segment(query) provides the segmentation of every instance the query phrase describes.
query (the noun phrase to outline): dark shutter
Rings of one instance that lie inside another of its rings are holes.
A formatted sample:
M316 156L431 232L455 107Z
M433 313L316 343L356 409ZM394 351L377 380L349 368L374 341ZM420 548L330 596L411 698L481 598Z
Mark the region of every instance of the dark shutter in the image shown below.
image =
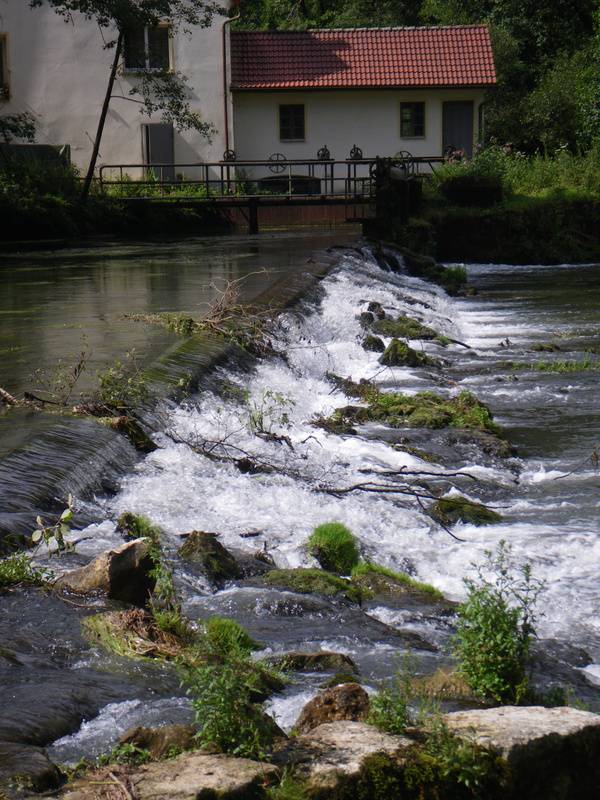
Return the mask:
M125 32L124 43L124 64L125 68L131 70L146 68L145 37L145 33L143 25L138 27L130 28Z
M443 107L443 152L450 150L463 150L468 157L472 157L474 128L473 117L473 103L469 101L458 101L454 102L444 102Z

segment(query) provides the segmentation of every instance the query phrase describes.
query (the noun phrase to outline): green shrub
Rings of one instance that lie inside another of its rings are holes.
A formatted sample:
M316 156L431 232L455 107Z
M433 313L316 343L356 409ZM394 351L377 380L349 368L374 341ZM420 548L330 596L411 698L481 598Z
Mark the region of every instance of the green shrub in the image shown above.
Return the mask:
M360 560L356 539L350 530L340 522L332 522L323 524L315 528L308 541L309 553L315 557L323 569L341 575L349 575Z
M147 749L140 748L133 744L129 743L124 743L115 746L111 751L98 757L97 762L98 766L105 766L110 764L129 765L139 765L150 762L153 758Z
M504 194L502 179L498 176L490 175L466 174L462 175L450 176L440 184L440 191L449 202L458 205L485 207L501 202Z
M468 594L466 602L460 607L457 632L454 642L454 652L459 661L459 671L476 694L486 699L501 703L518 703L527 695L529 680L528 672L531 646L535 633L535 604L544 584L533 578L528 564L516 569L512 565L510 548L503 540L494 552L487 550L484 565L476 566L477 580L464 579Z
M184 678L194 711L198 730L196 738L200 746L210 746L217 747L223 752L249 758L262 758L273 742L273 725L269 723L261 707L251 702L251 689L248 684L243 664L226 663L185 669Z
M130 411L143 403L148 397L148 389L145 377L140 371L137 363L135 351L131 350L126 356L128 364L117 360L113 365L98 373L98 400L110 409L120 412Z
M382 685L377 695L373 696L370 701L370 708L368 722L384 732L394 734L402 734L412 722L411 713L409 705L413 697L412 679L407 668L398 671L392 680Z
M49 573L45 570L36 568L32 565L31 560L25 553L17 553L6 558L0 561L0 591L19 585L41 585L51 577Z

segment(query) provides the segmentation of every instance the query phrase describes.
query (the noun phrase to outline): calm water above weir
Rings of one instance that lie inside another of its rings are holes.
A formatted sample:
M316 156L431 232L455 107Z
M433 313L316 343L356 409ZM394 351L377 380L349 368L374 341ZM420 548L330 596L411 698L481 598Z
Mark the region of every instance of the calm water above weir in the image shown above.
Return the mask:
M590 457L600 438L597 351L600 346L600 270L596 267L541 267L470 266L469 283L478 289L478 296L452 299L436 286L381 269L367 249L341 256L340 265L321 284L317 294L281 318L275 344L281 355L242 365L220 366L203 390L179 406L165 408L165 426L156 438L160 449L143 459L124 477L117 492L83 500L98 522L76 535L80 557L88 557L121 542L113 521L125 510L145 514L162 527L187 615L198 621L215 614L237 618L269 652L329 649L351 654L369 687L392 674L411 634L420 637L414 649L420 673L447 662L451 620L434 608L410 608L368 601L360 608L244 582L215 591L201 574L175 556L183 533L193 530L217 531L224 546L251 551L265 548L282 568L313 565L304 545L315 524L335 520L345 522L358 536L363 557L432 583L453 599L461 599L470 564L501 539L511 541L517 558L530 560L535 575L547 581L539 630L547 657L539 671L546 686L574 680L577 692L593 707L599 708L600 657L599 584L600 559L598 473ZM55 759L72 761L107 750L123 730L134 725L189 718L189 710L175 681L157 669L135 668L84 645L76 632L76 611L63 611L54 599L51 636L63 636L68 656L58 679L39 669L48 698L69 673L86 683L94 700L81 715L88 720L79 731L60 739L50 751ZM430 389L448 395L467 388L490 406L507 439L518 449L514 458L501 459L446 431L391 430L372 423L359 427L357 435L335 435L312 425L316 418L354 401L333 388L327 372L354 379L371 378L382 388L410 393ZM459 523L453 530L463 541L455 541L414 503L358 492L339 496L327 491L373 480L393 486L396 479L388 473L402 469L463 468L478 481L459 480L461 491L500 510L503 522L483 529ZM361 348L362 331L356 317L372 300L382 304L390 316L405 314L468 346L410 342L443 362L441 367L381 369L376 355ZM272 474L244 475L233 465L211 461L175 439L193 442L220 439L276 467ZM291 727L303 703L318 691L323 675L294 675L291 684L268 704L281 725ZM293 447L258 436L249 419L258 409L268 430L288 436ZM9 628L1 633L10 650L34 650L40 659L41 644L13 642ZM586 370L548 372L548 363L586 362ZM21 612L16 602L3 610L14 626ZM429 451L438 463L421 462L414 448ZM43 615L43 605L28 604L30 620ZM560 349L541 353L535 346L553 342ZM118 674L120 683L107 687L108 674ZM72 615L60 629L60 613Z

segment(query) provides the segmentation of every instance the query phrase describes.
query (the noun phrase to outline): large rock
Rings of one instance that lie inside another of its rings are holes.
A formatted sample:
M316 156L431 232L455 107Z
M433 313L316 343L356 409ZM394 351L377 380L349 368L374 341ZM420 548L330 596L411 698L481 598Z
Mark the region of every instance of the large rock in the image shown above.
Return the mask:
M342 720L362 721L367 717L369 710L369 697L365 690L357 683L346 683L327 689L305 705L296 724L296 731L301 734L306 733L326 723Z
M176 752L181 752L193 749L195 741L196 727L192 725L172 724L158 728L138 727L126 731L119 740L121 744L128 744L149 752L153 759L158 759L166 757Z
M505 795L512 800L589 800L600 797L600 716L568 707L553 708L533 707L501 707L491 709L454 712L444 716L450 730L500 754L507 762L511 775L511 790Z
M356 664L348 655L339 652L323 651L308 653L296 651L290 651L264 659L269 665L284 671L309 672L358 672Z
M56 588L68 590L80 594L86 594L97 591L105 592L109 598L143 607L154 587L154 580L150 574L155 564L149 554L149 542L145 539L136 539L116 548L104 552L87 565L68 572L58 578L55 584Z
M340 786L347 786L358 779L369 759L377 755L382 755L399 764L408 749L414 746L414 742L408 738L384 733L362 722L338 721L322 725L297 739L298 755L296 766L299 772L308 782L312 797L325 799L333 797Z
M276 781L279 773L277 767L240 758L202 753L186 753L174 759L132 767L112 766L89 775L69 786L61 796L65 800L122 800L125 796L134 797L138 800L242 800L256 800L265 796L264 786ZM129 794L124 794L123 785Z
M37 792L41 792L58 787L61 781L61 775L57 767L50 762L43 748L16 742L0 742L0 784L19 784ZM0 788L0 799L4 797Z
M178 553L184 560L201 565L209 580L217 585L221 585L226 581L242 578L242 571L231 553L219 542L215 533L200 531L193 531L186 535L184 543Z

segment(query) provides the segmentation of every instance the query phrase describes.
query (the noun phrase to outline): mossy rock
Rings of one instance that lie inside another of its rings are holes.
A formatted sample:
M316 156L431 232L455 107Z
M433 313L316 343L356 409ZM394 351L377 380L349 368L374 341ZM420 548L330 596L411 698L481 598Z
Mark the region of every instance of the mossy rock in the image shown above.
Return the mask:
M181 558L192 563L200 564L211 582L220 585L229 580L235 580L242 577L241 571L235 559L223 545L218 541L216 534L202 531L192 531L187 537L179 552Z
M419 353L410 347L404 342L394 338L389 344L379 359L380 364L391 367L398 366L418 367L423 366L434 365L436 362L425 354Z
M155 622L151 614L140 609L122 612L109 612L86 617L81 623L84 636L89 640L120 656L138 659L152 659L173 660L179 658L189 643L170 633L162 631Z
M348 683L361 683L360 679L355 674L346 672L339 672L336 673L321 684L319 688L324 689L332 688L341 685Z
M160 543L161 530L158 526L154 525L147 517L129 512L124 512L119 517L116 523L117 531L127 539L147 538L152 542L156 544Z
M466 681L458 672L439 669L432 674L413 679L412 684L417 694L433 700L444 701L468 701L478 706L482 701L475 694Z
M561 347L554 343L539 343L534 345L531 349L535 352L561 352Z
M418 581L405 573L399 573L373 563L364 562L354 569L352 575L352 582L371 595L385 597L397 597L408 594L425 596L428 601L443 601L444 597L441 592L429 584Z
M407 339L427 341L435 340L439 338L439 334L433 329L424 325L416 320L406 316L400 316L394 320L388 318L376 321L373 326L373 332L384 336Z
M364 350L370 352L376 352L383 353L386 349L386 345L380 337L370 334L365 337L362 341L361 345Z
M368 406L349 406L336 410L330 419L332 430L337 426L341 428L372 421L384 423L393 428L399 428L407 426L437 429L447 427L478 430L498 434L500 429L494 424L491 411L469 391L461 391L457 396L446 398L428 391L409 396L394 392L374 392L368 399Z
M360 604L362 600L366 598L365 592L351 581L335 576L323 570L306 568L290 569L272 570L260 579L263 584L302 594L317 594L332 598L341 598Z
M372 327L376 319L374 314L368 311L360 313L357 318L361 327L364 329L368 329Z
M350 674L353 676L349 682L356 681L355 674L358 670L356 664L350 657L343 653L325 651L312 653L306 653L293 651L270 657L265 660L267 664L283 671L302 672L329 672L334 671L339 673L343 670L346 675Z
M502 521L501 515L482 504L471 501L461 496L452 498L442 498L429 507L428 512L434 519L444 525L449 526L459 522L471 524L478 526L491 525Z
M319 563L323 569L337 574L348 575L358 563L360 557L356 539L350 530L340 522L330 522L317 526L308 540L308 551Z
M138 421L127 415L112 417L92 417L100 424L110 429L127 437L137 450L144 453L150 453L156 450L157 446L145 432Z
M362 378L358 383L349 378L344 378L332 372L327 372L326 377L333 385L337 389L348 396L363 399L367 399L372 395L377 393L376 385L372 382Z

